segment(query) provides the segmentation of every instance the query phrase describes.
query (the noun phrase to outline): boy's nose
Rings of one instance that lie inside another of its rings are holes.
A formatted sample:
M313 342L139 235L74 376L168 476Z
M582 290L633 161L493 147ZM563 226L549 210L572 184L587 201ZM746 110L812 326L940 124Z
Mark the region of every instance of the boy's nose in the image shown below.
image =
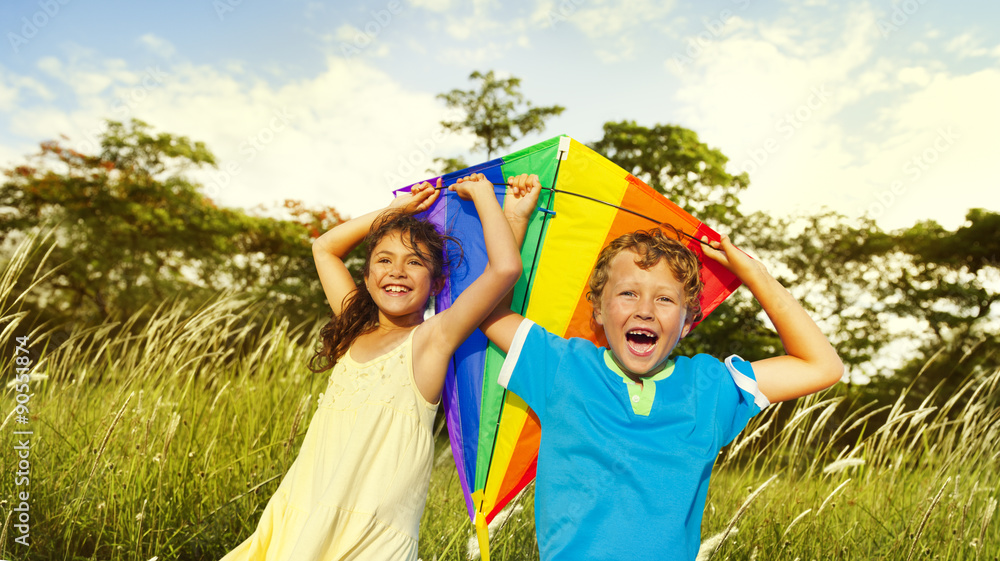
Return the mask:
M653 318L653 313L652 302L646 299L639 299L636 305L635 312L635 317L648 320Z

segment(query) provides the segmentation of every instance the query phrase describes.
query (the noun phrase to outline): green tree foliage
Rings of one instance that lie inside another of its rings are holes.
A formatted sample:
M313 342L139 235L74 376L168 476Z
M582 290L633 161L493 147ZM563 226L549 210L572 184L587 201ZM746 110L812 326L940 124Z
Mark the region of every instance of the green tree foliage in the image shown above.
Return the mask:
M739 215L739 195L749 184L748 174L731 175L725 168L728 158L720 151L701 142L694 131L675 125L640 126L633 121L605 122L603 129L603 138L589 146L634 175L704 222L719 225L730 225Z
M874 380L866 391L889 400L907 387L909 400L922 401L940 384L938 397L948 398L970 376L984 376L1000 368L1000 339L997 328L1000 291L1000 215L979 209L969 210L965 224L952 232L929 220L908 228L885 233L871 220L855 222L833 213L792 218L768 216L758 213L745 218L739 230L747 235L745 244L759 253L777 277L799 298L830 336L848 367L859 368ZM908 341L907 354L880 361L879 357Z
M492 70L484 74L474 70L469 79L478 82L477 87L469 90L454 89L447 93L439 94L438 98L443 99L448 107L461 109L466 116L461 120L440 122L445 129L454 132L470 131L478 138L472 150L484 150L490 160L497 151L508 147L520 137L544 129L544 120L562 113L565 107L556 105L545 107L533 107L530 101L525 101L520 89L520 79L515 77L497 78ZM445 165L458 163L458 160L444 161ZM518 113L523 105L526 110Z
M100 154L82 154L53 141L42 143L40 152L25 164L6 171L6 179L0 188L0 225L0 245L34 229L53 228L57 245L49 261L61 264L37 294L36 304L45 318L60 317L89 322L128 317L145 306L154 307L169 298L202 299L222 289L248 291L270 298L276 307L300 321L324 309L312 262L309 239L341 220L333 209L311 211L292 201L285 204L291 219L278 220L215 206L183 172L216 162L203 143L166 133L153 134L145 123L135 120L128 124L111 121L102 136Z
M909 228L890 233L873 231L850 259L862 262L881 260L891 265L874 273L869 269L867 276L875 281L870 289L879 302L877 312L883 319L908 318L917 322L915 332L923 343L907 363L892 376L876 379L876 388L888 388L896 394L905 386L910 386L907 396L913 400L923 400L939 385L937 397L945 399L957 391L967 378L981 379L1000 368L1000 240L1000 214L973 208L968 213L964 224L951 232L933 221L921 222Z

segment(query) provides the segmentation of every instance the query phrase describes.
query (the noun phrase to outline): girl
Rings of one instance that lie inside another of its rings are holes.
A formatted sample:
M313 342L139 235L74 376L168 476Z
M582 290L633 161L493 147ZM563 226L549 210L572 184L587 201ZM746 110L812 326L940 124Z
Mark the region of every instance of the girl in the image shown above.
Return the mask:
M266 507L255 533L226 556L223 561L250 560L417 560L418 527L426 497L433 456L432 424L449 362L454 351L514 285L521 272L520 255L508 223L497 202L492 183L477 173L450 187L461 197L473 200L482 222L489 264L483 273L447 310L423 320L428 298L444 286L444 241L430 224L410 216L431 207L439 191L426 182L395 199L385 212L376 211L343 223L321 236L312 244L317 271L334 316L321 332L322 348L309 364L314 371L332 370L327 388L304 439L300 453ZM342 259L364 238L368 245L362 283L356 286ZM520 176L511 191L519 199L527 191L525 179Z

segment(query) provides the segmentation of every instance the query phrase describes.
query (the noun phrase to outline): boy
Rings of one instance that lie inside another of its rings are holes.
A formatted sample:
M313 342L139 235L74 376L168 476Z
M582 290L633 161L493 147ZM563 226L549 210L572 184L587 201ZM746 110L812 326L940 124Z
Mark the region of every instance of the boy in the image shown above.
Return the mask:
M581 339L564 340L500 305L480 328L507 356L498 381L525 400L538 416L542 427L535 491L536 531L542 560L650 559L695 559L699 548L701 523L710 473L719 450L734 438L752 416L772 402L792 399L827 388L840 380L844 368L836 352L798 302L760 264L733 246L727 237L703 247L705 255L731 270L750 290L773 322L788 355L748 363L733 355L722 362L707 355L669 359L671 351L699 317L699 263L693 251L656 229L622 236L602 251L589 281L595 323L603 327L610 350ZM535 176L521 176L508 180L530 193L505 210L517 242L521 244L540 187Z

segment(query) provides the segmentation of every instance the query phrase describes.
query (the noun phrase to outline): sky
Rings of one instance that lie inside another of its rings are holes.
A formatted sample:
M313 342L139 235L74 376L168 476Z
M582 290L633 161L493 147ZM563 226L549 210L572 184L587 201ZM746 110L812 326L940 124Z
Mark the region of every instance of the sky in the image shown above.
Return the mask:
M484 153L471 153L472 135L442 132L440 121L457 117L436 95L457 88L470 89L469 75L475 70L520 78L524 96L535 105L563 105L565 113L549 121L544 132L520 139L509 152L562 133L587 143L600 140L604 122L632 120L641 125L676 124L694 130L702 141L728 155L730 172L748 172L752 184L742 196L742 209L784 216L830 209L854 217L870 215L885 229L899 229L930 218L951 229L961 226L970 207L1000 211L1000 187L995 168L1000 120L1000 4L992 0L894 0L828 1L534 0L521 2L434 0L377 0L351 3L298 0L177 0L173 1L39 0L2 2L0 12L0 168L21 164L45 140L61 138L71 147L94 153L105 120L141 119L157 130L204 141L218 159L218 168L190 172L217 203L244 208L273 205L292 198L354 216L387 204L393 189L431 176L432 158L462 156L471 163L487 160Z

